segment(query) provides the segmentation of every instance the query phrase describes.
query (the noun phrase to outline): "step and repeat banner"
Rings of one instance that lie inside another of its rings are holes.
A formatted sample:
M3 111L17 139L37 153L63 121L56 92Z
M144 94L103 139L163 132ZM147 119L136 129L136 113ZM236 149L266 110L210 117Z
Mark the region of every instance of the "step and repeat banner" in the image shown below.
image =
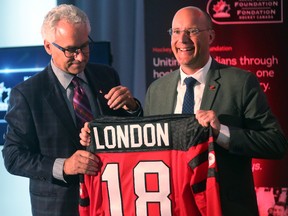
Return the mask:
M148 87L153 81L178 68L179 66L170 48L170 36L167 31L171 26L172 19L177 10L186 6L196 6L208 12L212 18L216 37L210 49L212 57L221 63L245 69L256 74L263 89L268 98L272 110L278 119L287 137L288 137L288 119L287 115L288 105L288 66L288 26L287 17L288 9L286 0L232 0L164 0L154 0L152 1L144 1L145 7L145 23L146 87ZM278 201L288 202L288 153L283 160L266 160L254 159L252 169L253 171L260 213L261 216L267 215L268 210Z

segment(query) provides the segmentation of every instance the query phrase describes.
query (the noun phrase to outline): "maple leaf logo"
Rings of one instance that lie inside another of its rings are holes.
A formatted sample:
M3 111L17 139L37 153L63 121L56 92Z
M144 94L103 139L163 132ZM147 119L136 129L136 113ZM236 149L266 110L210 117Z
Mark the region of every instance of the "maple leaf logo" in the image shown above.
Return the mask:
M226 3L226 1L221 0L216 3L218 4L213 5L213 9L215 13L214 16L215 17L230 17L230 14L228 13L230 10L231 9L229 4Z

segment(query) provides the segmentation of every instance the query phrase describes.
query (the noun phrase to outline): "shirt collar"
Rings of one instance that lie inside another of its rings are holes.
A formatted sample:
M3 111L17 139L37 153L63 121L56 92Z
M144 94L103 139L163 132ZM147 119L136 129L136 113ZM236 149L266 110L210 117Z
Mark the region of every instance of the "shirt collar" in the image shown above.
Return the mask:
M72 80L75 75L68 73L64 71L59 68L54 64L53 60L51 60L51 65L54 73L61 84L64 88L66 90L69 86ZM88 83L86 77L84 73L84 70L76 75L78 77L86 83Z
M203 67L197 71L192 75L188 75L184 73L181 67L180 68L180 84L183 85L184 85L184 79L187 77L192 77L197 80L200 84L205 84L206 82L207 74L209 69L211 65L212 60L211 56L210 56L207 62L204 66L205 67Z

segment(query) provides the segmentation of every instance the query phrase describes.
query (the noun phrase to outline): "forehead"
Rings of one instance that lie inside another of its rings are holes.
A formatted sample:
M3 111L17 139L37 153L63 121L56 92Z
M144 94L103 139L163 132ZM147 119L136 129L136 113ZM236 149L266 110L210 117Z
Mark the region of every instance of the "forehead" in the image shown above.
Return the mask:
M207 24L207 20L206 20L204 15L203 12L197 9L193 8L185 8L180 10L175 14L175 15L172 22L172 27L175 28L187 28L203 26Z
M88 41L88 37L89 33L87 27L87 25L83 23L73 24L70 23L64 20L58 23L55 33L55 41L60 44L64 47L70 46L74 46L78 47L82 45L86 42Z
M87 33L88 35L88 29L86 24L84 23L73 23L69 22L66 20L61 20L57 23L56 28L56 35L79 35L77 34L82 35L80 34Z

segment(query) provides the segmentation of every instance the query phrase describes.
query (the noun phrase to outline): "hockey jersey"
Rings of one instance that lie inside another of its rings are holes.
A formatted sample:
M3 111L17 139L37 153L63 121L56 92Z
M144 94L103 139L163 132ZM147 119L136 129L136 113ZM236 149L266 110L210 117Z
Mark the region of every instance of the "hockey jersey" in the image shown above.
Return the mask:
M104 215L113 216L127 215L132 216L168 216L172 215L177 216L197 215L218 216L222 215L221 210L215 153L212 133L212 129L200 127L194 115L167 115L131 118L132 117L101 117L89 123L91 131L91 143L88 149L99 157L102 165L98 175L94 176L84 175L84 179L80 180L80 199L79 210L81 216L100 216Z

